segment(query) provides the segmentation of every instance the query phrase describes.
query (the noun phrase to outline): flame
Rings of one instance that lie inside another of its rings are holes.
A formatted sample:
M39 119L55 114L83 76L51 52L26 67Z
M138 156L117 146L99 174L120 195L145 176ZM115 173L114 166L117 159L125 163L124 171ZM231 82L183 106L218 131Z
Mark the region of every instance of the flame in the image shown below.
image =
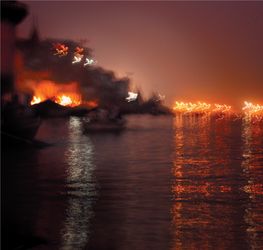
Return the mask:
M41 102L41 98L36 98L38 97L34 96L32 102L31 100L31 105L33 105Z
M44 80L39 82L29 81L27 82L28 88L32 89L33 94L33 98L31 102L31 105L33 105L44 101L49 99L63 106L72 106L70 107L78 106L83 103L81 96L78 82L63 83L56 83L52 81L46 80Z
M50 99L54 101L54 102L59 104L63 106L70 106L72 107L79 106L82 102L69 96L63 95L58 95L51 98ZM33 100L31 101L31 105L32 105L45 101L46 99L39 97L33 96Z
M61 96L58 95L57 97L57 101L56 99L55 102L63 106L70 106L74 107L75 106L79 106L81 103L81 101L77 101L73 99L73 100L68 96L63 95Z

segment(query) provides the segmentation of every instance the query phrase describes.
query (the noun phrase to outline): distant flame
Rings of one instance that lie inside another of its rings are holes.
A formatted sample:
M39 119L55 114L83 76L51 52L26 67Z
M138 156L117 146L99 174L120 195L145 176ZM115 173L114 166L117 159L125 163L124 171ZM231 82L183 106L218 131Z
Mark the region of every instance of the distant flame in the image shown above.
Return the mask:
M201 111L208 110L211 108L211 104L204 103L198 102L198 104L192 104L191 102L187 103L181 102L182 103L176 102L176 106L172 109L176 110L177 109L181 110L185 110L187 111L183 114L194 111L198 111L203 110ZM231 107L232 106L227 106L226 104L222 105L218 104L215 104L216 108L213 110L214 112L218 111L222 112L226 112L230 111ZM259 111L260 106L257 106L257 107ZM207 114L206 111L205 113Z
M58 95L51 98L49 99L53 100L56 104L57 103L63 106L72 106L70 107L79 106L81 104L81 100L79 100L76 98L64 95ZM44 101L47 100L39 97L38 97L34 96L32 102L31 100L31 105L33 105Z
M36 98L38 97L34 96L32 102L31 100L31 105L33 105L41 102L41 98Z
M45 80L38 82L28 81L28 88L31 88L33 93L33 98L31 102L31 105L33 105L44 101L49 99L63 106L72 106L70 107L78 106L82 103L79 85L77 82L64 83L63 85L62 83L56 84L55 82L47 80Z
M63 95L61 99L60 98L59 96L60 102L60 104L63 105L63 106L72 104L72 102L70 98L71 97L68 97L64 95Z

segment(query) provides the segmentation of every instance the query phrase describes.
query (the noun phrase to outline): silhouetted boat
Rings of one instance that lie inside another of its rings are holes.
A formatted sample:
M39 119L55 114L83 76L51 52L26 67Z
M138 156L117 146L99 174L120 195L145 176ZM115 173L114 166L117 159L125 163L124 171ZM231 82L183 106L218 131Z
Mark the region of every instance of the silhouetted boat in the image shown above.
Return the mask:
M21 118L15 118L10 121L7 121L2 127L2 132L27 140L33 140L36 135L41 124L41 118L39 117L37 118L25 118L19 119Z

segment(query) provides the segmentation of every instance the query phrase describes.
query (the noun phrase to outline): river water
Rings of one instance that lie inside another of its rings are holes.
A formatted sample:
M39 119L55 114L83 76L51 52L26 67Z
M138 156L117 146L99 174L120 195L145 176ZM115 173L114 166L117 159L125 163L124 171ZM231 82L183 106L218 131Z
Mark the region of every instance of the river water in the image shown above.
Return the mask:
M247 117L235 121L230 116L220 120L210 116L197 116L193 114L178 114L168 116L132 115L126 117L128 121L127 129L117 134L110 133L94 134L83 132L83 119L75 117L44 120L35 138L52 144L52 146L41 149L27 148L2 150L2 224L17 235L42 237L47 243L31 248L41 250L108 250L112 249L116 250L217 249L263 249L263 122L254 123Z

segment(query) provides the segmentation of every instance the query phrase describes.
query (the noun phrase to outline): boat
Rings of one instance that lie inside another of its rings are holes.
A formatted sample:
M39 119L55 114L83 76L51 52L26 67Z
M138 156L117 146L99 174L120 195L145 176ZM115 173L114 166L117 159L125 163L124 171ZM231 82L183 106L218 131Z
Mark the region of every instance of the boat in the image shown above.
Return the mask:
M41 117L36 115L32 107L30 106L22 105L16 106L12 103L4 110L1 122L1 139L4 144L8 144L12 141L13 142L17 141L17 142L28 141L33 141L37 133L39 128L41 125L42 121Z
M2 127L2 132L18 137L28 140L33 140L38 131L39 128L41 124L41 118L40 117L33 119L13 120L12 122L5 124L6 125Z
M127 121L124 119L118 119L120 120L112 121L108 120L100 121L92 121L90 120L86 122L84 122L84 131L87 132L91 133L102 132L118 132L125 129Z

